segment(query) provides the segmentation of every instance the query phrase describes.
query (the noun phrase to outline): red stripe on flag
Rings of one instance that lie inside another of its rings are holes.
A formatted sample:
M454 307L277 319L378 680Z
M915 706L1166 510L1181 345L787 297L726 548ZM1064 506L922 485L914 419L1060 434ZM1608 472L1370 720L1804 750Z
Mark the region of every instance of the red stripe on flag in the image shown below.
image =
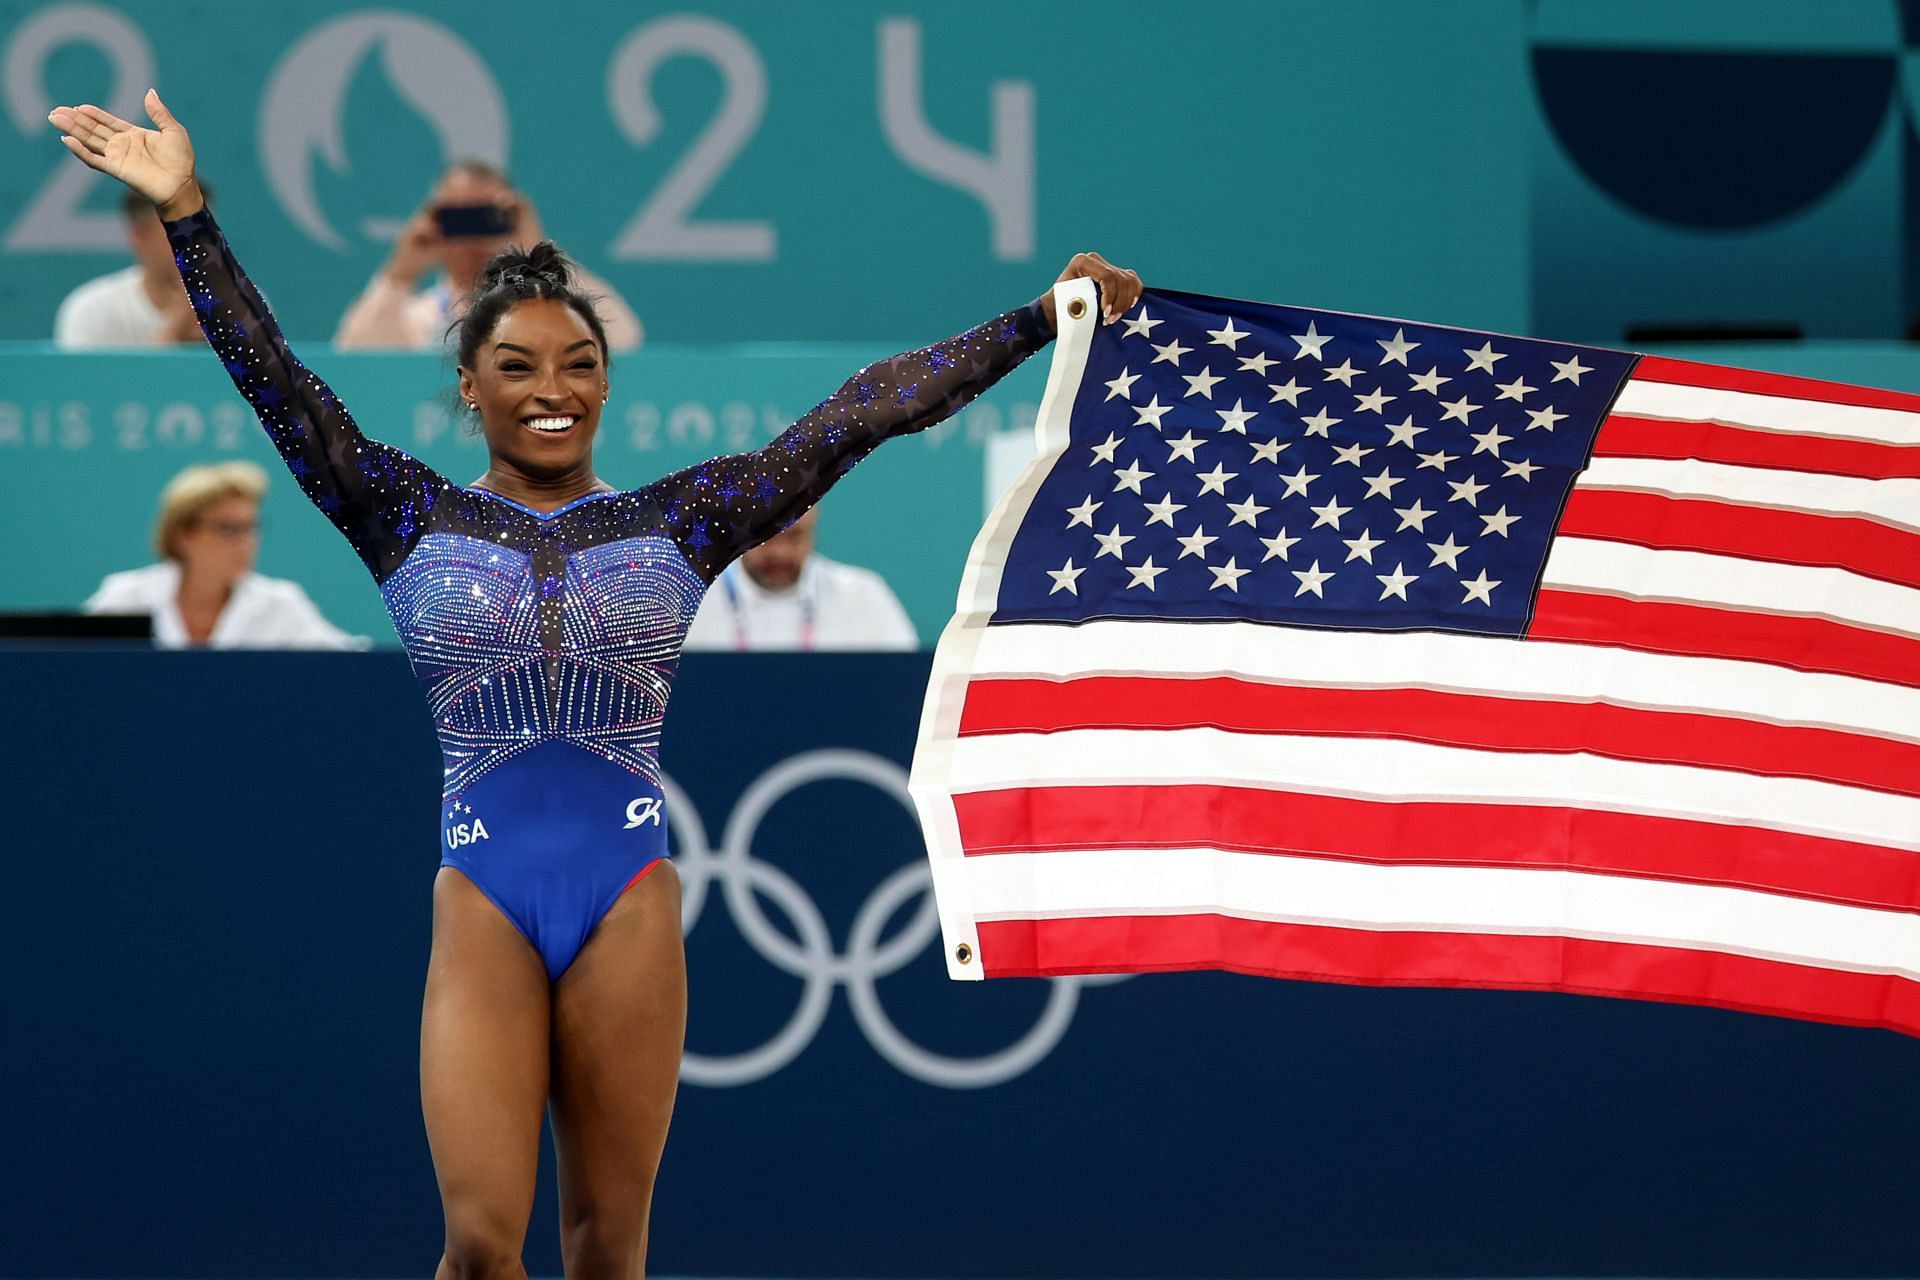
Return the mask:
M1639 492L1583 488L1576 484L1569 497L1558 533L1664 549L1722 554L1776 563L1832 567L1907 586L1920 587L1920 535L1868 519L1756 508L1730 503Z
M1208 727L1236 732L1406 739L1443 745L1505 751L1586 752L1618 759L1720 768L1768 776L1799 777L1920 796L1920 744L1833 729L1783 725L1703 713L1639 709L1599 702L1566 702L1419 689L1354 689L1260 683L1229 678L1100 677L1060 681L1023 678L976 680L968 685L958 735L1086 729L1170 729Z
M1571 807L1490 802L1381 801L1252 787L1185 784L1033 787L957 794L954 799L963 850L969 856L995 856L1064 849L1212 848L1235 852L1320 857L1351 862L1570 870L1755 890L1859 906L1920 912L1920 852L1728 823Z
M1549 990L1696 1004L1920 1033L1920 983L1896 976L1864 974L1709 951L1549 936L1368 930L1241 919L1216 915L1095 917L979 922L979 958L988 976L1051 976L1076 973L1165 971L1216 968L1263 976L1369 985Z
M1714 423L1652 419L1614 414L1605 421L1592 450L1596 456L1681 460L1692 459L1724 464L1866 478L1920 478L1920 447L1762 431Z
M1540 591L1527 636L1671 654L1758 661L1805 671L1846 675L1920 688L1920 641L1825 620L1756 613L1706 606L1637 600L1591 592L1546 587Z
M1820 380L1746 370L1655 356L1643 356L1635 367L1630 380L1675 384L1846 405L1920 413L1920 396Z

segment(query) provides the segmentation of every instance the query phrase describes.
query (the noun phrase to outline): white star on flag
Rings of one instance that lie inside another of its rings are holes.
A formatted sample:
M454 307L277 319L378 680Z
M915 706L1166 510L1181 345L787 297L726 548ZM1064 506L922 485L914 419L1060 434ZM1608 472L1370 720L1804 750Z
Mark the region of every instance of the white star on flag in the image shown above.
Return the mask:
M1316 596L1324 597L1323 584L1335 575L1331 572L1325 572L1320 570L1317 558L1307 570L1290 571L1301 582L1294 595L1298 596L1310 592Z
M1443 563L1456 570L1460 567L1457 562L1459 554L1467 549L1465 545L1458 543L1450 533L1444 542L1427 544L1434 554L1434 558L1429 567L1437 567Z
M1224 380L1218 376L1211 375L1210 367L1203 367L1199 374L1193 375L1181 375L1188 385L1187 397L1198 395L1211 400L1213 386Z
M1204 495L1210 492L1224 495L1224 486L1226 482L1236 478L1238 473L1226 472L1221 464L1216 463L1212 471L1196 473L1196 478L1201 481L1200 495Z
M1582 365L1577 356L1565 361L1548 361L1557 370L1553 382L1568 381L1578 387L1581 375L1594 371L1590 367Z
M1507 538L1509 527L1521 518L1517 515L1509 515L1504 504L1497 513L1484 514L1479 517L1486 525L1484 533L1496 534Z
M1316 360L1323 359L1321 349L1331 336L1319 334L1314 322L1310 322L1307 333L1303 335L1294 335L1292 339L1299 345L1299 356L1311 356Z
M1422 344L1406 341L1404 327L1396 330L1393 340L1376 340L1376 344L1382 347L1384 353L1380 364L1398 363L1404 366L1408 364L1407 355Z
M1248 335L1246 332L1237 330L1230 316L1222 328L1208 331L1210 343L1223 346L1231 350L1237 348L1237 342Z
M1197 526L1192 534L1175 539L1183 548L1178 558L1183 559L1190 555L1204 558L1206 547L1218 540L1217 536L1205 535L1203 526Z
M1145 479L1152 477L1155 473L1140 468L1137 461L1129 464L1127 468L1115 470L1116 481L1114 491L1128 490L1138 494L1142 492L1140 486Z
M1371 536L1370 529L1366 529L1356 538L1342 540L1349 549L1348 561L1358 558L1371 563L1372 552L1384 543L1385 539L1376 539Z
M1381 471L1374 476L1366 477L1367 497L1379 496L1391 500L1393 487L1403 482L1403 479L1392 475L1390 469L1383 467Z
M1156 567L1150 555L1140 566L1124 566L1132 579L1127 585L1128 589L1143 585L1150 591L1154 591L1156 578L1167 571L1164 567Z
M1168 362L1178 368L1180 358L1190 353L1192 349L1184 346L1176 339L1166 344L1151 344L1156 353L1153 364Z
M1138 416L1134 425L1152 426L1157 430L1160 426L1160 419L1171 410L1173 406L1161 406L1156 394L1147 406L1133 406Z
M1406 601L1406 587L1417 580L1417 575L1405 574L1404 563L1396 565L1392 574L1380 574L1375 576L1384 586L1380 597L1383 601L1392 595Z
M1245 424L1257 416L1257 412L1244 410L1243 401L1237 398L1232 410L1215 410L1222 421L1221 431L1245 434Z
M1424 521L1437 513L1425 508L1422 502L1417 499L1410 507L1395 509L1397 515L1401 516L1401 521L1396 530L1397 532L1412 528L1424 534Z
M1336 495L1321 506L1309 508L1317 517L1313 527L1325 525L1338 529L1340 520L1346 514L1350 513L1353 508L1341 506Z
M1206 442L1203 438L1194 435L1189 429L1181 438L1164 441L1170 448L1169 463L1183 459L1189 462L1197 462L1195 452L1200 445Z
M1215 575L1215 580L1211 585L1210 590L1224 586L1237 593L1239 579L1252 571L1238 568L1235 558L1230 557L1223 566L1207 566L1210 572Z
M1468 372L1478 369L1483 369L1491 374L1497 361L1506 358L1506 354L1494 352L1490 340L1477 350L1469 349L1464 352L1469 358Z
M1449 501L1465 501L1471 506L1477 506L1477 496L1488 486L1470 475L1462 482L1448 482L1454 492Z
M1242 503L1227 503L1227 508L1235 513L1233 518L1229 523L1229 527L1244 523L1257 529L1257 516L1270 510L1268 506L1258 505L1255 494L1250 494Z
M1291 547L1302 539L1289 535L1284 527L1271 537L1260 540L1267 549L1266 554L1262 559L1263 564L1267 559L1276 558L1286 561Z
M1462 604L1477 599L1491 607L1490 593L1493 588L1501 585L1500 580L1489 580L1483 568L1474 579L1461 581L1461 585L1467 590Z
M1473 451L1475 455L1486 451L1498 458L1500 446L1513 438L1500 432L1496 424L1484 432L1471 434L1470 437L1477 442Z
M1174 514L1186 508L1186 504L1174 503L1169 492L1159 503L1146 503L1143 508L1150 513L1146 525L1162 523L1172 528Z

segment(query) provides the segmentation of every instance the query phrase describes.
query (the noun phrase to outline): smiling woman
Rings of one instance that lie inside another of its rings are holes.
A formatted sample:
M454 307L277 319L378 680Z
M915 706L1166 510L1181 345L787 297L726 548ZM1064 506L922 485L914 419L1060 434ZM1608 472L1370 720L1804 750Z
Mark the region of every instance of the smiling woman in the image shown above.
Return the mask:
M478 418L489 449L489 470L475 485L532 504L541 500L565 500L610 488L593 476L592 447L601 408L609 398L607 337L591 297L574 288L568 258L550 242L543 241L527 251L512 247L492 257L480 273L468 308L454 327L462 401Z
M881 441L939 423L1053 337L1050 293L935 345L871 364L761 450L705 461L632 491L617 491L594 474L591 443L609 390L604 330L551 244L496 257L460 329L460 390L481 419L490 465L476 484L459 487L404 453L366 437L331 389L296 359L200 197L188 134L151 92L148 131L91 106L57 108L50 117L71 153L156 202L201 328L306 494L350 541L375 578L431 706L444 753L443 836L421 1041L423 1108L447 1221L441 1275L524 1275L518 1261L534 1193L541 1126L550 1102L558 1156L565 1265L568 1275L643 1275L649 1206L677 1083L686 1001L677 880L668 862L657 744L683 637L705 590L731 561L799 518ZM1065 271L1100 284L1109 322L1139 297L1139 278L1083 253Z

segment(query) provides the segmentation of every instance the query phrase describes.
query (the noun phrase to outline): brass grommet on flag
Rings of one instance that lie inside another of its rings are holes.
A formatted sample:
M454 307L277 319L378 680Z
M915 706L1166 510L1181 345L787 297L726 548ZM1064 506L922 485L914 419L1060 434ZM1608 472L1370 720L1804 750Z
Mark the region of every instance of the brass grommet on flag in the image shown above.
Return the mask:
M1070 319L1079 320L1085 316L1087 309L1087 304L1083 298L1076 297L1068 301L1067 312Z
M963 965L970 963L972 956L972 950L969 944L962 942L955 949L956 960Z

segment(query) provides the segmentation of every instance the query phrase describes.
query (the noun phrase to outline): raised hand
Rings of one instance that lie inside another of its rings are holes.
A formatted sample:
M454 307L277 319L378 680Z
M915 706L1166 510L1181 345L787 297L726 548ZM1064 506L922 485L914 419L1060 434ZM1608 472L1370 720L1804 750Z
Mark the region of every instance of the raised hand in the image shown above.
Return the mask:
M163 103L156 91L149 89L143 104L156 129L138 127L92 104L56 107L47 118L62 134L61 140L83 163L118 180L155 203L164 218L176 218L195 211L204 203L194 179L194 151L188 134Z
M1075 254L1055 283L1076 278L1091 278L1098 287L1104 313L1103 322L1111 324L1138 301L1143 289L1141 279L1135 272L1109 263L1097 252ZM1057 324L1052 294L1050 290L1041 300L1050 322Z

